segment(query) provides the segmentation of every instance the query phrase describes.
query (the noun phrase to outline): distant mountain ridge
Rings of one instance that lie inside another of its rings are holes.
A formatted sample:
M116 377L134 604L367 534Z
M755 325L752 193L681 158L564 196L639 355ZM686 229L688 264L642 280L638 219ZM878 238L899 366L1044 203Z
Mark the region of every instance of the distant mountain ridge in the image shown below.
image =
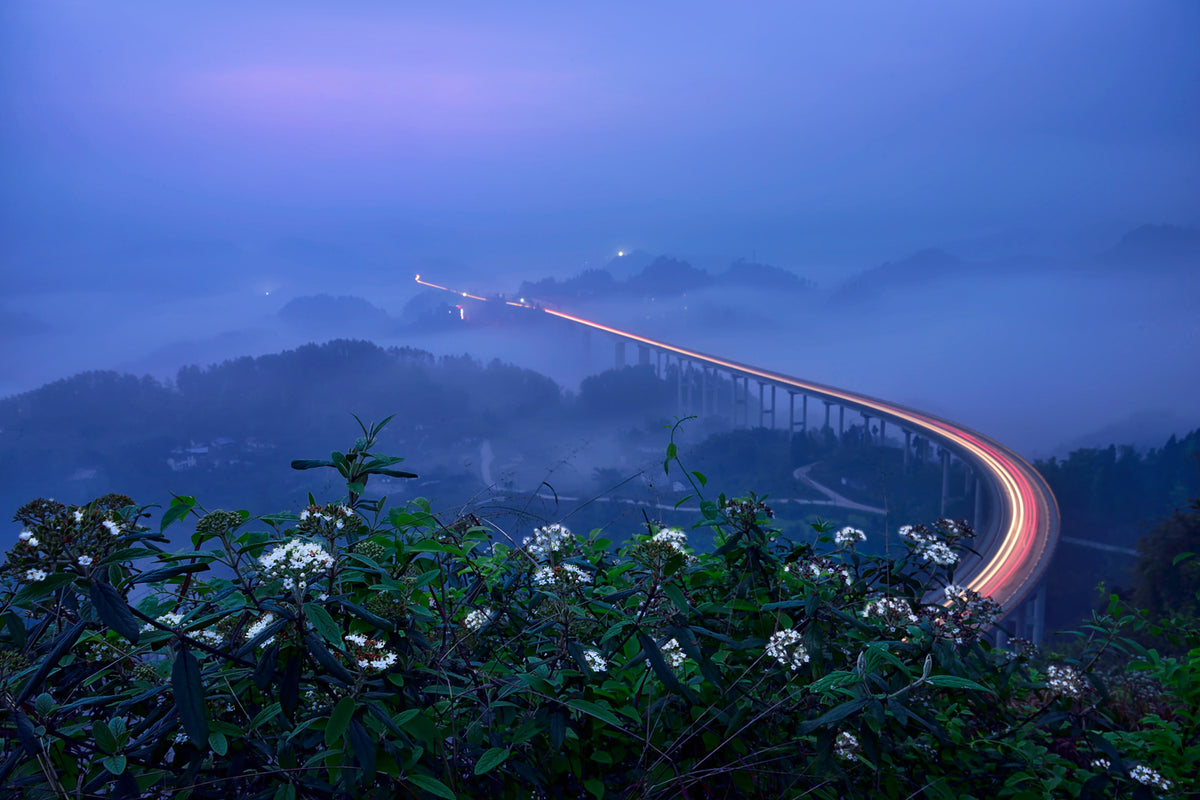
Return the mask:
M673 297L709 287L722 286L767 290L777 292L806 292L816 287L814 282L786 269L772 265L738 260L725 271L714 275L683 260L663 255L652 259L640 270L621 280L608 269L590 269L562 281L551 277L521 283L519 295L531 300L552 301L634 297ZM623 266L624 255L609 265Z

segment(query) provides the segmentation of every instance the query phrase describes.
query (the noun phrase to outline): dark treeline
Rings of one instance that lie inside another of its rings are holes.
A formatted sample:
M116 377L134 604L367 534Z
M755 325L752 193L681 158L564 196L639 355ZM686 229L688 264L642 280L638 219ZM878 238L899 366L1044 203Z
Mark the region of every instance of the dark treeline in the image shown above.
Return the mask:
M1191 500L1200 496L1200 429L1181 437L1172 436L1162 447L1143 451L1127 446L1075 450L1067 458L1038 461L1035 465L1055 493L1061 510L1063 542L1059 545L1047 579L1047 611L1049 628L1071 625L1091 610L1100 600L1096 588L1102 581L1108 590L1121 589L1144 593L1147 588L1137 586L1139 577L1157 573L1145 563L1135 567L1138 557L1131 552L1148 532L1188 506ZM1143 550L1143 559L1155 560L1155 553ZM1200 541L1195 541L1193 549L1200 550Z

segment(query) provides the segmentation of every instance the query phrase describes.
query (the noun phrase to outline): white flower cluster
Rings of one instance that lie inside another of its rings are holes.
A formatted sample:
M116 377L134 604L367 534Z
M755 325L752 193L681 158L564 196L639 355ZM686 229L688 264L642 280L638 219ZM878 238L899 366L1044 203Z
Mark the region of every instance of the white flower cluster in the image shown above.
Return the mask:
M385 650L385 643L358 633L345 634L344 640L351 646L348 651L353 661L360 669L381 671L394 665L399 658L395 653Z
M837 756L849 760L857 760L857 751L859 748L859 742L853 734L847 731L841 731L837 737L834 744L834 751Z
M529 554L539 561L551 560L552 556L560 553L568 554L574 551L577 543L577 537L566 527L556 522L546 526L535 528L532 537L525 537L522 544Z
M866 535L862 530L848 526L845 526L834 535L834 542L840 547L853 547L856 543L866 541Z
M679 668L687 658L686 654L677 639L673 638L663 644L659 648L666 663L673 669ZM652 666L648 658L645 663L648 669Z
M958 644L962 644L969 639L975 639L982 635L1002 612L1001 606L990 598L981 596L978 592L956 584L949 584L943 589L947 604L943 607L930 607L926 609L935 635L953 640Z
M793 629L784 629L773 634L770 638L765 649L766 654L772 657L782 666L792 671L797 671L810 660L807 650L801 642L802 638L801 634Z
M1108 770L1111 766L1111 762L1106 758L1101 757L1093 760L1090 765L1093 769L1104 770Z
M1047 684L1049 689L1060 696L1078 699L1084 696L1088 691L1090 687L1085 677L1077 668L1067 665L1052 665L1047 668Z
M1130 777L1134 780L1144 785L1165 791L1169 791L1172 786L1172 782L1166 779L1156 771L1147 766L1138 764L1134 766L1130 771Z
M666 528L656 533L651 537L651 541L660 542L665 543L681 553L685 552L684 548L688 545L687 535L682 529L676 528Z
M347 522L354 518L354 511L345 505L328 505L324 507L311 506L302 511L299 515L299 519L303 527L310 528L325 528L335 530L343 530Z
M898 534L901 538L914 544L916 552L926 561L942 566L952 566L958 563L959 557L946 543L939 538L938 534L921 526L904 525L899 529ZM957 531L957 525L949 523Z
M557 586L569 588L592 583L594 578L587 571L573 564L563 564L558 566L545 566L538 569L533 576L533 584L540 588L545 588Z
M248 628L245 633L245 639L249 641L262 632L275 621L275 616L272 612L267 612ZM259 644L259 646L265 646L274 641L274 635Z
M848 586L852 585L853 579L849 569L824 558L816 557L802 561L795 562L785 565L784 571L791 575L817 583L833 580L839 581Z
M469 630L473 632L478 631L484 627L492 618L493 610L488 607L483 609L476 609L469 612L463 621L464 626Z
M598 650L590 648L584 652L584 658L589 668L594 672L606 672L608 669L608 662Z
M118 536L124 531L119 524L111 520L105 520L100 524L113 536Z
M168 612L164 614L156 617L156 621L161 624L173 628L179 626L185 615L173 612ZM141 628L142 631L147 632L157 630L155 626L149 623L145 623Z
M319 544L298 539L292 539L260 557L259 562L267 577L283 579L284 588L290 590L296 588L303 590L307 588L307 583L334 565L334 558Z
M49 574L45 570L34 568L30 568L24 574L24 576L27 581L36 583L45 580Z
M862 614L867 618L876 618L890 630L898 630L910 623L917 623L918 619L909 602L901 598L889 597L881 597L867 603Z
M41 543L29 530L22 530L18 537L20 543L32 549L37 547Z

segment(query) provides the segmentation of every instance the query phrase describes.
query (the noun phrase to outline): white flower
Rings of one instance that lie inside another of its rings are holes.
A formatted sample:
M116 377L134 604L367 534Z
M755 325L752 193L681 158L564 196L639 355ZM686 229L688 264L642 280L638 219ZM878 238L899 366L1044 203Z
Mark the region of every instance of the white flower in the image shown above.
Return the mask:
M587 649L584 654L584 658L589 668L594 672L606 672L608 668L608 663L597 649Z
M1108 770L1112 764L1107 758L1098 758L1091 761L1091 766L1093 769L1104 770Z
M1049 689L1060 696L1072 698L1080 698L1089 690L1089 686L1083 674L1073 666L1065 665L1052 665L1047 668L1047 684Z
M248 629L245 634L246 641L249 641L262 632L275 621L275 616L272 612L267 612ZM272 635L258 646L265 646L269 644L275 639Z
M102 526L106 528L111 535L116 536L120 535L122 532L121 526L116 522L109 520L102 521Z
M344 640L353 644L363 647L367 646L368 639L366 636L360 633L352 633L344 635Z
M840 547L851 547L860 542L865 541L866 537L862 530L848 526L846 526L836 533L834 539L835 543Z
M32 536L25 540L26 545L31 548L35 548L39 546L40 542L38 538Z
M890 597L881 597L871 601L864 607L863 616L867 618L877 618L890 630L898 630L908 624L918 622L918 618L913 611L912 607L905 599Z
M492 613L491 609L475 609L468 613L462 624L469 630L474 631L479 630L490 621Z
M859 747L859 743L856 737L851 733L847 731L843 731L839 733L834 745L835 754L839 757L851 760L857 760L856 752Z
M28 542L33 536L32 531L24 530L20 532L18 537L20 541L24 542Z
M82 521L84 516L82 511L77 509L73 513L74 522L78 523Z
M1157 772L1149 767L1140 764L1133 767L1130 771L1130 777L1146 786L1151 786L1166 791L1170 790L1172 783Z
M583 584L589 584L593 582L592 575L583 569L573 564L563 564L558 566L544 566L535 571L533 578L534 585L538 587L549 587L554 586L571 587Z
M659 647L665 662L672 668L677 668L683 664L687 657L680 643L674 637ZM652 665L647 658L646 665L648 668Z
M939 541L931 541L919 545L918 552L926 561L931 561L940 566L952 566L959 561L959 556L944 543Z
M577 538L569 529L562 525L556 523L541 527L535 528L532 537L526 537L522 543L530 555L537 560L548 560L552 554L563 553L568 554L573 551L577 543Z
M785 629L775 633L771 636L765 649L766 654L772 657L781 665L793 671L799 670L801 666L810 660L809 654L801 642L802 638L801 634L793 629Z
M25 572L24 576L27 581L34 582L39 582L46 579L47 574L44 570L38 569L30 569Z
M85 567L90 566L93 562L93 558L86 555L82 555L77 559L77 563L81 566Z
M666 528L653 535L650 540L665 543L682 553L687 545L687 535L682 529L676 528Z

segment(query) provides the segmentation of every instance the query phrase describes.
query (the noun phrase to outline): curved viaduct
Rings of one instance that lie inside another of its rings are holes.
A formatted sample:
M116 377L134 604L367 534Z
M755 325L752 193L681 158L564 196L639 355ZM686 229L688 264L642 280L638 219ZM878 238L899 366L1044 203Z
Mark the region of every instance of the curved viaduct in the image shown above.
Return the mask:
M538 310L572 324L616 337L618 365L623 362L626 343L638 347L640 363L648 363L651 353L658 359L674 357L680 366L697 364L705 382L710 370L728 374L733 382L735 415L738 403L737 384L741 381L743 412L749 418L748 385L751 379L759 384L760 420L769 413L774 424L776 390L788 391L791 430L795 430L795 398L802 397L804 425L807 423L807 398L814 397L825 404L825 424L829 425L829 410L836 405L843 420L846 408L859 413L866 420L879 419L881 441L888 422L898 426L908 440L913 435L923 436L940 446L943 462L943 504L947 493L948 459L952 454L971 467L976 477L975 494L978 557L966 560L956 576L961 584L995 600L1007 611L1014 609L1037 588L1058 540L1060 519L1056 499L1040 474L1019 455L990 438L949 421L904 406L673 345L552 309L504 300L509 305ZM985 493L991 511L985 524L981 524ZM769 411L763 404L764 393L769 387L772 399ZM454 291L456 295L487 302L487 298ZM421 280L418 274L417 282L434 288L450 290ZM701 388L701 403L707 404L706 390Z

